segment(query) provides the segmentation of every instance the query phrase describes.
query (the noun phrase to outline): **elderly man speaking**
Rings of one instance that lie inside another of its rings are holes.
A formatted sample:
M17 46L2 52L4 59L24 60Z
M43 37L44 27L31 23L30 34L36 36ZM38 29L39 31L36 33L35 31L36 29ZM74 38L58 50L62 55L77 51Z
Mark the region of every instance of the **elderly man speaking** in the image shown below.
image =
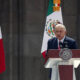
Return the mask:
M55 27L55 36L57 37L54 37L48 41L48 46L47 50L52 49L59 49L66 48L73 49L77 49L77 45L75 40L67 36L66 35L66 27L62 24L57 24ZM51 78L51 72L50 74L50 78ZM53 80L55 79L50 79L52 80ZM52 71L51 69L50 72ZM55 69L57 69L56 67Z
M75 40L67 36L66 35L66 29L64 25L62 24L57 24L55 27L55 33L56 37L53 38L48 41L48 48L46 49L55 49L66 48L66 47L70 49L77 49L77 45ZM61 45L61 46L60 47L60 45Z

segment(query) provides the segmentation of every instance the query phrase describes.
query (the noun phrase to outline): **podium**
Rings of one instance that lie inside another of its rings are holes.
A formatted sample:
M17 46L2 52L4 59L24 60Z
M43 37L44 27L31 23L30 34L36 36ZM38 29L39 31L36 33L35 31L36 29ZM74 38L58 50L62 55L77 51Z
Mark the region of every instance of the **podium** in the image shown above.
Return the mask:
M49 50L48 51L47 55L45 59L45 68L52 68L51 80L76 80L75 71L74 67L75 68L77 68L79 66L80 62L80 49L71 49L72 54L71 52L71 58L67 60L67 58L66 58L63 60L60 55L60 51L62 50L52 49L51 49ZM67 53L66 51L65 54ZM62 52L61 55L63 54Z

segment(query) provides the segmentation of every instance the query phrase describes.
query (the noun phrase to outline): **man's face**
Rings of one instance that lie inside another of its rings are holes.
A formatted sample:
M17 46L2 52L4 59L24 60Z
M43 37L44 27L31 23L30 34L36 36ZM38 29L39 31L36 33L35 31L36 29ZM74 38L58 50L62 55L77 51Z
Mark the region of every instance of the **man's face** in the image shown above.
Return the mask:
M56 27L55 29L55 33L56 37L60 40L66 35L66 30L62 27Z

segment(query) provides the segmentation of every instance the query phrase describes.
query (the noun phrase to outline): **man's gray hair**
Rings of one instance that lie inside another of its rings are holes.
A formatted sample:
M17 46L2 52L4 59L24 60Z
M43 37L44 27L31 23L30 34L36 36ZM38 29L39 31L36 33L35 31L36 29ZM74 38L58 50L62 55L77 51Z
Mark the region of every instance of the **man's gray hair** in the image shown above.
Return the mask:
M60 27L64 28L65 32L66 31L66 27L62 24L58 24L54 27L56 28Z

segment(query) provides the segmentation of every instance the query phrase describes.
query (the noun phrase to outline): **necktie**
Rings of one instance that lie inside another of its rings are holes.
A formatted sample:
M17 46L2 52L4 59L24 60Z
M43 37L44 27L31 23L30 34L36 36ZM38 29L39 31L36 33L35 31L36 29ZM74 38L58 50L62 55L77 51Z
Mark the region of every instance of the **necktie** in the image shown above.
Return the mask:
M58 49L61 49L62 47L62 43L63 42L59 41Z

